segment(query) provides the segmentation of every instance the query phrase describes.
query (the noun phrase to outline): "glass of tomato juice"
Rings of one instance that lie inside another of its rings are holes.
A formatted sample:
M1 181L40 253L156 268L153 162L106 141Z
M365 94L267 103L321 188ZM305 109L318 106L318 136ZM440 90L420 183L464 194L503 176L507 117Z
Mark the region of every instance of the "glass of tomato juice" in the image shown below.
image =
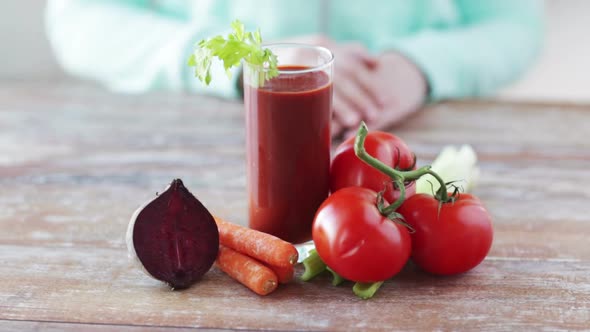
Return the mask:
M311 228L315 212L329 194L329 178L331 135L333 56L329 50L322 47L299 44L274 44L265 46L278 56L279 75L266 81L259 79L266 69L244 64L244 99L246 112L247 178L249 206L249 227L271 234L293 243L300 243L311 239Z

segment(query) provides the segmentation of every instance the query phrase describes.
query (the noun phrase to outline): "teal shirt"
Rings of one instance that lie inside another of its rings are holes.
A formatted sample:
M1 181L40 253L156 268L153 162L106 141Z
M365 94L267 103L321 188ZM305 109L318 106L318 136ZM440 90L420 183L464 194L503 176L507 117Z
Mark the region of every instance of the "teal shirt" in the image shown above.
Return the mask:
M542 37L542 1L535 0L265 0L48 0L46 22L48 36L58 60L67 71L77 76L98 80L114 90L122 92L141 92L158 89L183 90L211 93L226 97L237 97L236 82L228 79L221 67L213 69L214 78L211 86L205 88L195 77L185 63L195 43L204 38L228 32L231 20L239 19L250 29L261 28L265 42L301 35L324 34L338 41L359 41L375 54L393 49L407 56L422 69L429 82L431 100L487 95L521 75L530 64L540 49Z

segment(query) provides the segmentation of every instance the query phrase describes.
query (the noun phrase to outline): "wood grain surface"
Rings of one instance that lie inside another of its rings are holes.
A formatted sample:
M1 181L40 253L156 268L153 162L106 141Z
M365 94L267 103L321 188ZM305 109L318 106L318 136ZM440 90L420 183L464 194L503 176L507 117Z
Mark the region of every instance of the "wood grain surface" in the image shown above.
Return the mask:
M325 276L308 283L294 282L263 298L256 295L214 268L198 284L184 291L172 291L137 270L128 262L124 240L127 223L133 211L176 177L182 178L189 189L213 212L236 223L246 224L244 124L241 104L206 97L165 94L122 96L83 86L53 86L0 83L0 330L118 331L208 329L323 330L590 330L590 142L589 138L590 106L497 103L492 101L450 102L431 106L393 131L406 140L423 164L431 161L445 144L472 144L480 158L481 176L475 192L484 202L494 218L495 240L489 256L479 267L461 276L441 278L425 274L409 264L400 275L385 283L375 298L366 302L353 296L350 286L333 287Z

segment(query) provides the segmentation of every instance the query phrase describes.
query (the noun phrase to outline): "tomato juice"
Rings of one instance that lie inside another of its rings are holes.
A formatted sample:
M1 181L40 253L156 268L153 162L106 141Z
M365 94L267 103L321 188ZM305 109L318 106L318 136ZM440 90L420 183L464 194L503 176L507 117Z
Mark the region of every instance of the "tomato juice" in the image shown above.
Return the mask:
M263 87L254 87L245 80L244 89L246 116L247 172L247 184L249 200L249 224L251 228L272 234L290 242L299 243L311 239L311 227L316 210L328 195L330 161L332 92L331 73L303 66L279 67L280 75L264 83Z

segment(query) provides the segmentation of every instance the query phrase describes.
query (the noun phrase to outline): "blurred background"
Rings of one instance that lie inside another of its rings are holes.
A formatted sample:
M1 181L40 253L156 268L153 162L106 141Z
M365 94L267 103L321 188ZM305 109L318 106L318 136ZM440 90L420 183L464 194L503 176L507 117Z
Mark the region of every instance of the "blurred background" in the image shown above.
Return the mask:
M501 91L498 96L505 99L543 101L570 102L576 103L590 102L590 46L588 33L590 32L590 0L546 0L546 38L543 52L531 70L519 81ZM5 0L0 3L0 82L8 80L31 81L71 82L75 81L61 71L54 58L44 33L43 11L46 1L32 0Z

